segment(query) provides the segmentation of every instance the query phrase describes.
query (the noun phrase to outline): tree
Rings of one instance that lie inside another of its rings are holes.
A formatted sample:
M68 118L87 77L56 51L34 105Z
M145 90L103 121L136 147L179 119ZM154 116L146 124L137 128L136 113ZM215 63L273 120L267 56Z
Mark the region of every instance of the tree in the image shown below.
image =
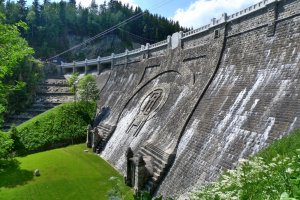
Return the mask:
M74 94L76 89L76 85L79 77L79 73L77 71L76 73L72 73L71 77L68 79L68 84L70 92Z
M95 1L96 0L92 0L90 6L90 8L89 8L92 15L96 15L98 11L98 6Z
M79 80L78 87L78 92L81 100L84 101L94 101L98 100L99 96L99 91L97 87L96 80L94 76L90 74L89 74L87 75L86 75Z
M76 0L69 0L69 4L70 4L75 7L76 5Z
M0 126L3 122L3 115L7 110L8 102L8 98L10 94L16 90L20 90L20 89L25 87L26 84L20 80L12 79L14 73L18 68L20 63L27 57L34 53L33 49L29 47L27 41L20 36L20 29L27 29L27 25L22 22L12 25L5 24L5 18L0 12L0 47L1 45L0 52L0 86Z
M17 3L17 4L19 7L19 19L23 21L25 21L27 13L26 0L18 0Z

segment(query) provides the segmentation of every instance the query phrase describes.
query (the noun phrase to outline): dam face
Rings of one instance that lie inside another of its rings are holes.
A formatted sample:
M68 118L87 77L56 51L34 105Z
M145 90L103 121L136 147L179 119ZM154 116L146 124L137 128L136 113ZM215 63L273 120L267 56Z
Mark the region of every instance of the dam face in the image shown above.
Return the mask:
M114 60L111 69L102 72L98 77L101 93L98 107L110 110L95 124L102 136L101 146L102 156L125 175L127 183L137 189L145 188L156 195L173 196L188 192L199 186L216 180L222 170L233 168L239 159L254 154L275 140L300 127L300 4L299 0L284 0L271 2L256 10L255 6L230 16L223 15L224 22L218 24L214 18L211 23L218 25L181 35L176 32L170 39L170 44L153 49L149 49L138 54Z

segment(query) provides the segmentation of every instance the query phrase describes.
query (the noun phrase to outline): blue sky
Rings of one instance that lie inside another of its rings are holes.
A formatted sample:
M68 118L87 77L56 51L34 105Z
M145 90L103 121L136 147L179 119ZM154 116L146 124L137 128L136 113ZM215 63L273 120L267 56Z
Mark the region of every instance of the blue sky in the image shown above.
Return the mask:
M150 0L119 0L124 3L128 3L134 6L139 6L143 9L148 9L152 13L156 13L160 15L164 16L179 22L182 26L198 28L199 27L208 24L213 17L218 18L225 12L229 14L239 11L247 7L260 1L261 0ZM81 2L81 5L86 7L90 5L91 0L77 0L77 3ZM104 2L104 0L95 0L98 4ZM31 4L32 0L27 0L28 4ZM58 0L50 0L53 1L60 1ZM39 1L42 2L42 0Z

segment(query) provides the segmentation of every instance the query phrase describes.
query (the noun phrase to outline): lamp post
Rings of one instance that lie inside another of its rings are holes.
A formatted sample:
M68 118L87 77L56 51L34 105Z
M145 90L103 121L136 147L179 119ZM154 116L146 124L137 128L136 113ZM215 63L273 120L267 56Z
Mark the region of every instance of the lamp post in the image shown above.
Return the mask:
M73 84L74 88L74 99L76 105L77 99L77 94L76 96L77 89L77 85L79 81L77 79L76 82L75 80Z

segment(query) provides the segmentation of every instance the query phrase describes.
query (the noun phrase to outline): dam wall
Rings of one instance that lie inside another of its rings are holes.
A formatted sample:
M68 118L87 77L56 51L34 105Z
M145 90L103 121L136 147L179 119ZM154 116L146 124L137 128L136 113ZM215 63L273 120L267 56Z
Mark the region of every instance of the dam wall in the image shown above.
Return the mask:
M246 158L300 126L300 4L299 0L286 0L276 1L266 0L241 11L230 15L224 13L220 19L212 19L210 24L186 33L175 33L166 40L154 45L147 44L140 49L119 55L112 55L108 68L98 75L107 78L101 78L101 92L97 116L94 125L100 136L98 150L102 157L124 174L126 183L138 191L142 189L150 191L153 195L179 196L217 179L222 170L234 168L239 158ZM102 61L98 60L98 70Z

